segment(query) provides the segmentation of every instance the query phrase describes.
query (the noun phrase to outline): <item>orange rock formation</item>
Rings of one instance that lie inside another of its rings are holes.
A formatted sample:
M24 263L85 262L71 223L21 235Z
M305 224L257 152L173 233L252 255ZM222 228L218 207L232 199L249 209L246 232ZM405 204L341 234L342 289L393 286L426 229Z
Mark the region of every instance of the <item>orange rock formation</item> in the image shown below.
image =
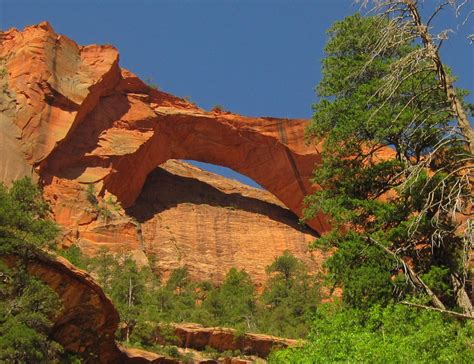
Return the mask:
M320 253L308 253L308 244L317 234L300 226L286 207L298 215L301 211L304 195L313 189L308 180L314 165L321 161L317 146L304 144L304 131L307 121L269 118L248 118L218 110L207 112L184 100L149 87L131 73L119 67L119 54L112 46L80 46L65 36L56 34L47 22L20 30L12 29L0 34L0 69L3 75L0 85L4 91L0 97L0 180L7 183L26 174L39 179L45 188L45 195L52 204L55 220L64 227L63 246L76 243L92 255L100 247L131 252L137 261L147 264L149 255L156 256L157 268L164 274L179 266L187 266L194 278L220 281L231 266L246 269L257 283L265 281L264 267L287 248L317 270L324 258ZM280 200L263 191L259 191L177 162L162 163L174 158L196 160L227 166L254 179ZM101 210L89 202L88 186L93 184L100 206L113 211L110 217L101 216ZM308 223L318 234L328 229L324 218L320 216Z
M298 344L297 340L281 338L269 335L249 333L239 336L234 329L211 327L206 327L196 324L177 324L174 328L174 333L178 340L180 347L190 348L198 350L204 350L209 347L219 352L230 351L239 351L246 355L255 355L261 358L267 358L271 351L278 348L286 348L290 346L294 346Z
M139 195L148 174L168 159L191 159L226 166L252 178L272 193L296 214L300 214L304 197L312 188L308 180L315 165L321 160L317 147L305 145L304 131L307 121L298 119L250 118L219 111L207 112L184 100L150 88L135 76L118 65L118 52L111 46L80 46L65 36L56 34L47 22L22 30L12 29L1 34L0 57L6 78L3 85L6 91L2 97L3 137L11 148L5 149L1 167L2 179L7 181L34 170L47 186L59 178L80 183L97 183L102 194L107 191L115 195L124 207L132 206ZM320 233L328 227L320 217L309 224ZM23 160L18 164L19 154Z
M125 357L115 343L114 334L119 324L119 316L111 301L106 297L101 288L92 278L89 274L75 267L63 258L44 255L29 259L27 267L29 273L39 278L54 290L58 295L62 303L63 308L56 319L52 331L52 337L63 345L65 349L83 355L87 358L91 358L90 362L103 363L112 363ZM7 261L11 261L16 257L8 257Z

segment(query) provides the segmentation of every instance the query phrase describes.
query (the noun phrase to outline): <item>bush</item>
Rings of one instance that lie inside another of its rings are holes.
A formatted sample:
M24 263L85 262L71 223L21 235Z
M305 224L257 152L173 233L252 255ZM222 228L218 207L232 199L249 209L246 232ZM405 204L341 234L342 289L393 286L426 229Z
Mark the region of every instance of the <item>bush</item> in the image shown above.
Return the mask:
M332 304L320 308L312 324L312 329L307 342L303 347L287 349L271 353L269 363L332 363L337 362L394 363L474 363L474 352L472 346L474 331L473 327L444 317L440 313L424 310L418 310L399 304L392 304L384 308L375 304L369 311L345 308Z

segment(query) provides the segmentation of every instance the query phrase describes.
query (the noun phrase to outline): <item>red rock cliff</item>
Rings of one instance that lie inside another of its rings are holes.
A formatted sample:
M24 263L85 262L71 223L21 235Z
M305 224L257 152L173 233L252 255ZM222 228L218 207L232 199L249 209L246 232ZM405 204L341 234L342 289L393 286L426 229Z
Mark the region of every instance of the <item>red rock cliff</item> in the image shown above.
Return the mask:
M118 51L111 46L80 46L65 36L56 34L48 22L20 30L12 29L0 34L0 68L2 73L0 103L0 180L7 183L26 174L39 179L45 186L45 195L52 204L55 218L64 228L64 245L78 244L91 254L101 247L132 252L137 261L147 264L150 256L156 257L157 267L164 274L179 266L187 266L194 278L220 281L231 266L246 269L258 284L265 280L264 267L287 248L313 268L318 270L324 257L319 253L310 253L307 247L317 233L297 225L297 219L287 208L297 214L301 212L303 197L312 188L308 180L314 167L321 159L316 145L305 145L303 133L308 121L270 118L249 118L222 111L207 112L184 100L150 88L130 72L120 68ZM265 191L252 189L178 162L163 163L173 158L197 160L227 166L254 179L280 200ZM100 202L113 196L123 208L115 206L112 218L101 218L98 210L88 202L87 186L93 183ZM324 218L318 217L308 224L320 234L327 228Z
M47 22L19 31L14 29L1 33L0 57L4 75L2 86L5 90L1 99L3 152L1 174L4 181L35 171L47 186L59 178L81 183L99 183L101 193L107 191L115 195L124 207L132 206L139 194L149 173L168 159L193 159L229 167L252 178L273 194L296 214L300 214L304 195L312 189L308 180L314 167L321 159L316 145L305 145L304 131L307 121L299 119L249 118L222 111L207 112L184 100L150 88L131 73L119 67L117 50L110 46L80 46L65 36L56 34ZM309 224L320 233L328 227L320 216Z

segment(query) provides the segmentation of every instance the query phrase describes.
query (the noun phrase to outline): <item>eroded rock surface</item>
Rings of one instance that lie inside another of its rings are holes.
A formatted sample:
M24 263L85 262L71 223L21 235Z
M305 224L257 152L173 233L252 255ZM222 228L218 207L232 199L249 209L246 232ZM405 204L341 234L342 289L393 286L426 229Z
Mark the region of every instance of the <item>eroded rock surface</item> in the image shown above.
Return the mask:
M48 22L20 30L12 29L0 34L0 67L4 76L0 85L6 90L0 97L1 116L0 121L0 180L7 183L26 174L39 179L44 186L46 198L51 202L55 219L64 228L63 245L79 244L90 256L102 247L131 253L138 263L147 264L152 255L159 271L166 276L173 268L187 266L193 278L220 281L231 266L248 271L257 284L265 280L264 267L286 249L305 261L312 269L319 269L324 255L308 252L308 243L328 226L320 216L309 223L316 232L298 225L295 215L300 213L304 194L312 189L308 179L315 164L321 159L316 145L305 145L304 131L307 121L270 118L248 118L218 110L208 112L189 102L149 87L131 73L119 67L118 51L111 46L80 46L66 36L56 34ZM273 194L247 187L178 162L166 162L172 158L198 160L227 166L252 178ZM89 185L93 185L96 204L90 202Z
M138 200L127 212L140 222L141 238L146 256L155 258L155 267L165 278L172 269L184 266L188 267L191 278L221 282L230 268L246 269L256 284L262 284L266 279L265 267L286 250L290 251L305 262L311 271L319 271L326 256L319 251L309 252L309 246L317 236L312 230L298 224L297 217L268 192L248 187L241 184L201 170L181 162L170 161L151 173Z
M246 355L255 355L261 358L266 358L272 350L297 345L299 341L291 339L286 339L268 335L248 333L238 336L236 330L226 328L210 327L206 327L196 324L176 324L174 332L179 341L179 346L199 350L204 350L207 346L220 352L229 351L239 351Z
M109 298L103 292L101 288L87 272L80 270L63 258L44 255L40 255L28 260L27 267L29 273L39 278L57 293L61 301L63 308L56 318L51 333L52 337L66 349L79 354L86 358L88 363L107 363L120 362L125 357L115 343L114 334L119 324L119 315ZM16 257L11 256L2 258L14 264Z
M149 173L168 159L193 159L229 167L253 179L273 194L297 215L301 213L303 198L312 188L308 180L315 165L321 161L317 145L306 145L303 133L308 121L300 119L250 118L217 110L208 112L184 100L151 88L131 73L119 67L117 50L110 46L80 46L65 36L56 34L48 22L20 30L12 29L0 34L1 43L0 54L6 80L6 92L2 96L2 138L16 145L2 159L0 176L7 182L19 174L15 165L20 150L23 158L21 172L35 170L45 185L54 184L57 179L73 181L78 184L96 183L101 195L107 191L115 195L124 208L132 206L139 195ZM318 232L326 231L327 225L321 216L308 223Z

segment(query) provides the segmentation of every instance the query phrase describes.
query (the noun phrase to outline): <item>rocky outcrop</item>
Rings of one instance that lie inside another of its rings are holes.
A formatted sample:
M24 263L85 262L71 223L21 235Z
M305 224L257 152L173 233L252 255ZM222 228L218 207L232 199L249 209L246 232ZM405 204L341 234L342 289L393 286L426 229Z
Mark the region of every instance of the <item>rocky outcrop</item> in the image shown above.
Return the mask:
M124 364L179 364L184 363L178 359L168 358L162 355L135 348L128 348L119 346L121 353L121 359Z
M2 165L3 179L8 181L16 176L15 156L21 155L25 162L20 166L26 171L26 165L35 166L49 155L59 142L63 141L96 105L101 97L111 91L112 87L119 81L120 71L118 64L118 52L112 46L91 46L81 47L67 37L56 34L48 23L44 22L36 26L28 27L22 32L15 29L0 33L0 55L3 78L7 80L3 90L1 103L5 119L2 120L3 127L8 122L8 135L16 137L16 142L12 139L10 143L16 147L2 156Z
M178 324L174 326L174 334L177 338L179 347L190 348L198 350L203 350L207 347L217 350L218 352L233 351L239 351L245 355L255 355L261 358L267 358L270 353L273 349L285 348L299 344L297 340L280 338L268 335L248 333L239 336L235 330L226 328L210 327L206 327L196 324Z
M1 33L0 57L3 69L5 91L1 97L2 119L1 136L11 148L4 148L0 175L5 182L26 173L37 173L46 186L64 180L80 184L95 183L100 194L113 193L124 207L131 207L139 195L149 173L168 159L192 159L225 166L252 178L277 197L286 206L298 216L301 212L304 196L313 188L308 180L315 165L321 161L317 145L306 145L303 133L308 121L299 119L249 118L218 110L208 112L184 100L149 87L131 73L119 67L117 50L110 46L80 46L65 36L56 34L47 22L20 31L13 29ZM321 234L328 226L321 215L308 224Z
M29 260L27 267L29 273L39 278L57 293L61 301L63 308L55 320L51 335L58 342L66 349L81 355L90 363L108 363L119 362L124 357L115 342L114 335L119 323L119 316L111 301L106 297L101 288L92 278L89 274L77 268L61 257L55 257L44 255L40 255Z

